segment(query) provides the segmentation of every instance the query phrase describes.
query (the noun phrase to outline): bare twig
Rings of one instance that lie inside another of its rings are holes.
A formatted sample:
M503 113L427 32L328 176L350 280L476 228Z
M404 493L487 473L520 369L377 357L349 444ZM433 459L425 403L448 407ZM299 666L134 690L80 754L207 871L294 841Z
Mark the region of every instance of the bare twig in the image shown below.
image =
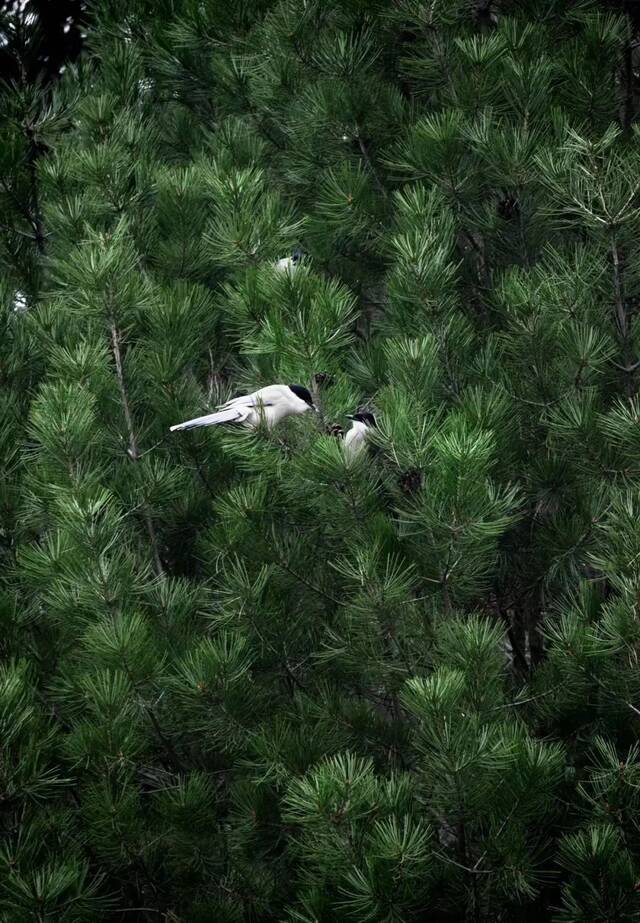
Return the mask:
M127 453L133 461L137 461L142 457L139 452L129 400L124 379L123 367L119 333L115 323L111 324L111 332L112 348L116 369L117 379L121 397L121 401L129 438L129 444ZM151 546L155 574L159 576L164 572L160 557L156 532L148 505L143 502L141 509L143 518Z
M359 147L366 165L370 172L377 188L382 195L386 195L386 191L380 179L376 169L370 157L364 140L358 135L357 139Z

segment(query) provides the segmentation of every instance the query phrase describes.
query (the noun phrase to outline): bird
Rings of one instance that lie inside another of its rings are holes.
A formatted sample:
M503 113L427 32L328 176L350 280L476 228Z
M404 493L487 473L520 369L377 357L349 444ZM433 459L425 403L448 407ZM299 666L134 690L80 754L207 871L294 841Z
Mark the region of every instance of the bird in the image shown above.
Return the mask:
M364 411L351 415L347 415L347 419L352 420L352 426L345 434L343 440L343 445L344 451L347 456L352 458L359 454L365 446L368 431L376 425L375 417L372 413Z
M275 265L276 269L281 272L288 271L292 273L298 268L298 264L305 254L300 248L296 248L291 256L278 260Z
M170 432L223 423L236 423L255 429L263 422L270 428L289 416L302 414L311 409L316 410L311 394L306 387L296 384L277 384L264 387L249 394L232 399L219 406L215 412L186 421L170 427Z

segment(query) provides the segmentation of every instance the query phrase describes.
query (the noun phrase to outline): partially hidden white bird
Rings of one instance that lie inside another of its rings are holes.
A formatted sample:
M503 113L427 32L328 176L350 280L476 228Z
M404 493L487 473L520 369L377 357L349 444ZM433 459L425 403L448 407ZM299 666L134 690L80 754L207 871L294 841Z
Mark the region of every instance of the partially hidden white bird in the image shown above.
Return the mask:
M215 412L186 421L170 427L171 432L224 423L240 424L252 428L257 428L262 421L269 429L288 416L301 414L311 409L316 411L310 391L302 385L291 385L277 384L264 387L250 394L232 399L221 405Z
M276 262L275 267L278 271L283 272L287 271L293 273L298 267L299 263L304 256L304 252L298 247L291 256L280 259Z
M366 443L367 435L371 428L376 426L375 416L369 412L359 412L352 415L346 415L352 422L352 426L345 434L343 438L343 443L344 451L347 456L352 458L359 454L364 448Z

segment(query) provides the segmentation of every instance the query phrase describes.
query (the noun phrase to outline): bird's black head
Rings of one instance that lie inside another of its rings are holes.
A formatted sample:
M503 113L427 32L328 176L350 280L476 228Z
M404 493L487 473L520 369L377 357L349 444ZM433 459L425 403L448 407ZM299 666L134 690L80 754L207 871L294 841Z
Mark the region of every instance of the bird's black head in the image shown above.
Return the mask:
M361 422L368 426L372 427L376 427L376 422L375 418L373 414L369 412L364 411L362 412L358 412L352 415L348 416L348 418L357 421Z
M296 248L293 252L292 257L291 256L293 263L297 263L304 255L304 251L300 248Z
M293 384L287 385L293 393L302 400L306 403L312 408L314 408L313 400L311 394L307 388L301 385Z

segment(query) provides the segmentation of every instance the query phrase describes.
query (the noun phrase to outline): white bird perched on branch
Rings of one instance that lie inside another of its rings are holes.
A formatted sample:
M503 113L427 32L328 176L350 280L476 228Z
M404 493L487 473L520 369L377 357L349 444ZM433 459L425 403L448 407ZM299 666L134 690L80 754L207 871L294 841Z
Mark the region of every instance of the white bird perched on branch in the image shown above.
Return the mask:
M352 415L347 415L348 419L352 420L352 427L344 434L343 443L345 454L352 458L361 452L365 445L368 432L371 428L376 426L375 416L369 412L359 412Z
M223 423L233 423L256 428L263 422L270 428L288 416L301 414L310 409L316 410L311 394L306 387L299 385L286 385L278 384L264 387L248 395L237 397L221 405L215 412L186 421L170 427L170 431L177 431Z

